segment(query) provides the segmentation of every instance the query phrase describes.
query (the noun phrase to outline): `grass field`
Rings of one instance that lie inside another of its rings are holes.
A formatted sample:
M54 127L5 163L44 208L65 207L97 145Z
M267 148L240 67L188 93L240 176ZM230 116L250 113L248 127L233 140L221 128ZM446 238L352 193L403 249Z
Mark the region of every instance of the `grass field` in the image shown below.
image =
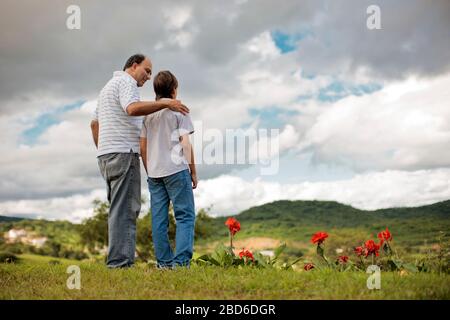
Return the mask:
M369 274L361 272L339 272L323 270L305 271L282 271L274 269L233 268L225 269L214 267L202 267L194 265L189 269L182 269L166 271L157 270L145 264L137 264L133 269L119 270L109 270L102 263L73 261L33 255L21 255L19 263L7 264L0 264L0 299L178 299L306 299L450 299L450 276L431 273L402 274L398 272L381 272L381 290L369 290L366 285ZM74 264L81 268L81 289L67 289L66 282L70 275L66 271L68 266Z

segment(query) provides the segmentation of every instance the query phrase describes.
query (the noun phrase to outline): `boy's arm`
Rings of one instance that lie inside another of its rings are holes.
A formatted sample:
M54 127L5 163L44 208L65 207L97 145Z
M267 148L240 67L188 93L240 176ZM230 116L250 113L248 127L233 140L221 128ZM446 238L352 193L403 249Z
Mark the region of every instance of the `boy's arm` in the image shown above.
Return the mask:
M140 137L140 150L141 156L143 163L145 169L148 176L147 163L147 138Z
M197 186L198 182L196 171L196 167L195 164L193 148L191 144L191 159L192 163L189 163L189 165L191 173L191 177L193 184L193 188L194 190Z
M191 175L193 189L195 189L196 188L198 183L196 171L196 167L195 165L193 148L189 140L189 134L188 134L181 136L181 144L183 149L183 153L185 156L189 166Z

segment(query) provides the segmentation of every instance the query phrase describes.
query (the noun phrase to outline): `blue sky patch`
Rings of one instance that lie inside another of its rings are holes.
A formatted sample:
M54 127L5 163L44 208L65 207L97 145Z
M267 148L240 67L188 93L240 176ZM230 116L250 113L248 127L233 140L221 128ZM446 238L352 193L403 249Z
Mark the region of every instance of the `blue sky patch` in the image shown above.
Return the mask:
M295 110L287 110L277 107L268 107L270 108L258 109L253 108L249 109L249 113L251 117L259 117L260 121L260 127L267 128L282 128L290 117L294 116L299 114L299 112Z
M271 34L272 38L276 45L280 50L283 54L286 53L296 50L298 46L298 42L300 41L309 35L310 35L310 32L306 31L294 34L290 34L278 31L273 31Z
M24 131L21 136L22 142L27 145L35 145L38 139L48 128L61 122L60 116L67 112L81 107L85 101L78 101L78 102L60 107L50 112L43 113L34 120L34 125L30 128Z
M319 93L317 97L320 101L325 102L334 102L351 95L361 96L365 94L369 94L382 89L382 85L375 83L363 84L357 85L349 84L339 81L335 81L331 83L331 84L324 88L320 89Z

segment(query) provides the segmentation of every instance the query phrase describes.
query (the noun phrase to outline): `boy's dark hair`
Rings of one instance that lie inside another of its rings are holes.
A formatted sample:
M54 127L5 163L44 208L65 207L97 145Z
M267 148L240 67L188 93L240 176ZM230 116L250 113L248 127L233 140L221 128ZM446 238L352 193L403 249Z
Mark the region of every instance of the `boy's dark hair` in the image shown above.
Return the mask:
M166 70L165 71L161 71L154 77L154 81L153 83L154 89L156 96L156 100L158 100L162 98L172 98L172 94L174 90L178 88L178 82L176 78L170 71Z
M141 54L135 54L128 58L128 59L126 62L125 66L123 67L123 71L130 67L135 63L140 64L146 57L145 55Z

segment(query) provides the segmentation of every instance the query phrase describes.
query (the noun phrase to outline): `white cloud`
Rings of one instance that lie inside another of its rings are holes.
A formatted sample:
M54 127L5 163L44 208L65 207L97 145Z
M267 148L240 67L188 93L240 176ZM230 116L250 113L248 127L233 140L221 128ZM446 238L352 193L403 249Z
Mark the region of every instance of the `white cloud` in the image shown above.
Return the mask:
M163 9L163 14L166 20L166 27L171 30L178 30L182 29L191 18L192 16L192 8L185 6L177 6L175 7L169 7Z
M192 7L186 6L169 7L163 8L162 12L164 19L164 27L166 30L166 38L162 39L155 44L154 48L158 51L171 46L177 46L181 48L185 48L189 46L193 40L194 36L198 32L198 28L192 22Z
M256 53L260 56L263 61L267 59L274 58L278 57L281 53L275 44L269 32L266 31L251 39L246 45L249 51Z
M92 201L95 199L106 200L106 192L102 189L96 189L87 194L77 194L67 197L60 197L38 200L5 201L0 203L0 213L13 216L32 215L41 218L51 220L68 220L72 222L78 223L87 218L93 215L93 205Z
M18 145L18 138L22 132L17 124L18 129L10 139L15 142L0 146L3 156L0 160L0 174L2 178L0 181L1 199L27 199L39 197L44 199L50 196L63 196L74 193L87 192L103 185L97 167L95 147L91 136L89 124L93 107L96 101L88 101L81 108L69 111L61 115L60 122L49 127L37 138L36 144L30 145ZM15 121L8 125L13 126Z
M369 170L401 169L412 170L445 167L450 166L450 112L449 104L450 98L450 74L434 79L410 79L403 83L387 84L385 88L369 95L359 96L350 96L322 109L306 130L300 149L313 150L315 161L323 163L337 163L346 165L360 171Z

